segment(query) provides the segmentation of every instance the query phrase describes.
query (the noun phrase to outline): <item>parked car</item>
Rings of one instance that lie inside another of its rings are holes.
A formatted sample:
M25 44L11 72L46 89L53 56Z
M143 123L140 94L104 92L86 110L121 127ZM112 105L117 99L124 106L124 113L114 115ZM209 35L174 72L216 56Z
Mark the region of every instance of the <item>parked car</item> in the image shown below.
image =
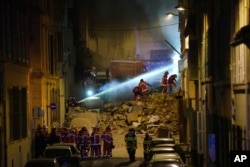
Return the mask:
M154 156L152 155L163 153L177 153L173 147L152 147L149 151L149 159L150 159Z
M178 144L157 144L152 148L159 148L170 147L174 149L180 156L184 162L185 164L186 160L186 154L182 147Z
M153 138L152 141L151 146L154 147L155 145L162 144L175 144L175 139L173 138Z
M71 147L69 146L57 145L53 145L51 146L47 146L44 151L42 157L43 158L57 158L58 161L61 166L69 166L80 167L80 159L77 155L73 153Z
M187 166L182 160L180 156L176 153L160 153L158 154L154 154L151 160L148 165L148 167L164 167L162 166L167 167L187 167Z
M59 146L69 146L71 149L74 156L78 156L81 160L81 154L79 149L78 148L76 143L55 143L52 145Z
M25 165L25 167L60 167L60 166L57 159L55 158L41 158L39 159L32 159L27 161Z
M170 143L172 144L156 144L152 147L172 147L173 148L177 145Z

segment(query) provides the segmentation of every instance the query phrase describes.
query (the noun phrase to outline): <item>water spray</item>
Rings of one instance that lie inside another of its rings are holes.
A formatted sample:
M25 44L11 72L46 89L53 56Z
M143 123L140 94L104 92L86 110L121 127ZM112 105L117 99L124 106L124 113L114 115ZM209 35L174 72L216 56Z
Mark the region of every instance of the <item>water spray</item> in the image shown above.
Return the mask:
M144 74L142 74L129 80L122 83L116 82L118 81L113 81L103 86L101 89L103 88L105 89L101 92L89 97L83 99L77 102L80 103L85 102L85 101L93 99L96 99L103 95L110 93L119 93L121 89L122 90L125 90L127 93L127 88L129 88L129 90L132 90L133 87L138 85L139 81L143 78L145 81L150 80L155 77L161 75L163 75L165 71L174 72L178 66L176 68L176 64L172 64L165 67L162 67L156 70L153 70ZM159 82L160 84L160 81Z

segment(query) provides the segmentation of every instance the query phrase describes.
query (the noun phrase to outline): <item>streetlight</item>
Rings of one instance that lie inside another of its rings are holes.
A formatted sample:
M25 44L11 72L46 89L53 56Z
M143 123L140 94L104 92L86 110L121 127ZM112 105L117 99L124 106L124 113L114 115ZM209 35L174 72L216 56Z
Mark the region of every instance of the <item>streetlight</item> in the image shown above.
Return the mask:
M166 19L169 20L175 16L179 16L180 15L170 12L168 13L166 13Z
M182 5L178 5L174 8L177 9L179 11L184 11L185 9Z
M179 11L184 11L185 9L184 5L182 4L184 4L183 1L184 0L179 0L179 2L177 6L175 6L175 10L176 9Z
M174 16L178 16L180 15L170 12L165 14L168 16L172 16L170 17Z

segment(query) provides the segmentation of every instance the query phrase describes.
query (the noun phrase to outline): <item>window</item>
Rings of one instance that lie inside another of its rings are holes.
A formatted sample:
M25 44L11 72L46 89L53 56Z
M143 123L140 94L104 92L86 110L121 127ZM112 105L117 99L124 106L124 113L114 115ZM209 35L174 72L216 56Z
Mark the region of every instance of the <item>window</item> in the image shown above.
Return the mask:
M23 88L19 89L18 87L13 87L13 88L9 90L10 110L10 139L12 140L16 140L21 139L27 136L27 88Z

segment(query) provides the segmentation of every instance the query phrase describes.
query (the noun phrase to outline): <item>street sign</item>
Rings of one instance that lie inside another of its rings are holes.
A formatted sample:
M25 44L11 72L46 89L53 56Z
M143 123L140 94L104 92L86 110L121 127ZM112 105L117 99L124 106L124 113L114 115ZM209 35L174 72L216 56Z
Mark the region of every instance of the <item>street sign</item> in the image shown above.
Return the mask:
M51 103L49 106L51 110L55 110L57 107L58 106L54 103Z

